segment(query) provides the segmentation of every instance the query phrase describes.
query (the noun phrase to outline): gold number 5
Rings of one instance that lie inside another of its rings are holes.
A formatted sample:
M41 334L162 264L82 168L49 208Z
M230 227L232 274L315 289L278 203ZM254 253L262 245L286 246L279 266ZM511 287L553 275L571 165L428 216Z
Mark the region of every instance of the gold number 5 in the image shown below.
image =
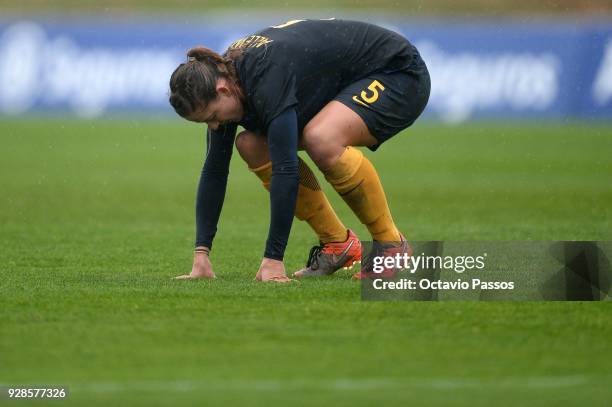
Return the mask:
M373 95L369 96L368 96L365 90L360 93L361 97L365 102L369 103L373 103L378 99L379 95L378 89L379 89L384 92L385 88L378 80L374 80L368 87L367 89L371 91Z

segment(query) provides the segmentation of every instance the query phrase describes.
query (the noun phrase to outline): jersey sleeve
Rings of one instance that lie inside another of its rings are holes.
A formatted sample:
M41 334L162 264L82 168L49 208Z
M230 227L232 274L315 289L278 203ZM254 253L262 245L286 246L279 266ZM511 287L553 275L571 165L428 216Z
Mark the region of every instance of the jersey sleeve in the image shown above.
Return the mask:
M269 231L264 257L282 261L289 236L293 220L297 198L299 180L298 175L298 165L297 148L298 142L296 109L289 108L273 119L269 127L268 138L269 152L272 164L272 174L270 186L270 203L271 215Z
M212 243L216 234L218 222L223 205L225 196L230 163L237 126L232 124L219 127L216 131L207 129L207 149L205 162L201 174L196 197L196 237L195 241L196 247L201 246L212 247Z
M276 62L272 62L260 70L252 96L252 101L255 112L263 126L264 131L266 132L272 120L288 109L296 106L298 102L296 95L297 89L295 73L290 68Z

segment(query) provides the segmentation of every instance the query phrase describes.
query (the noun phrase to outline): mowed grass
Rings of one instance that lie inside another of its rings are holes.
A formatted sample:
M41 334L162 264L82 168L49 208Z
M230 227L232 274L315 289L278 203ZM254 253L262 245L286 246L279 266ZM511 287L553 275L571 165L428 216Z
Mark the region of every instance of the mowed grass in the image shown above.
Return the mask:
M212 257L218 278L214 281L172 281L174 275L190 272L193 237L194 196L204 153L203 128L179 121L85 121L79 120L1 120L0 126L0 385L46 384L67 385L71 393L67 405L351 405L393 404L482 405L608 405L612 395L612 310L610 303L360 302L359 287L345 271L327 279L309 280L282 286L254 283L267 232L269 206L265 191L235 152L226 201ZM612 193L612 128L603 125L505 124L473 124L455 127L424 123L397 136L371 157L381 176L398 226L412 240L610 240ZM304 223L295 222L285 260L289 271L301 267L315 238ZM364 239L368 235L344 203L323 183L342 219Z

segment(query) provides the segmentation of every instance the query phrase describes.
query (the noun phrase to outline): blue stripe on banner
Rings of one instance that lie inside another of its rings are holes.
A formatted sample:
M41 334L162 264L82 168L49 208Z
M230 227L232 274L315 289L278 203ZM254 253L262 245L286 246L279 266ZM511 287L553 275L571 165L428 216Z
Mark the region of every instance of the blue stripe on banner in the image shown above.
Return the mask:
M545 21L528 23L475 21L464 22L447 21L423 23L386 21L381 24L403 33L418 47L430 70L432 78L432 93L426 117L458 122L473 119L511 119L612 118L612 23ZM169 76L191 46L204 44L220 52L236 39L271 24L264 20L229 24L225 22L191 21L186 23L156 22L142 18L136 22L96 22L85 20L46 21L1 20L0 29L0 115L19 115L33 112L70 113L86 117L97 117L107 113L128 112L173 113L167 102Z

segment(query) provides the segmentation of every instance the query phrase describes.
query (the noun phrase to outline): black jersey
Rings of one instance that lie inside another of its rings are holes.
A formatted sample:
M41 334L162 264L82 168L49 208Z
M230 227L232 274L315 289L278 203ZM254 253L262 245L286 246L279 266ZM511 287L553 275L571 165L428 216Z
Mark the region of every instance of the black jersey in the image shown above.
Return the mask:
M239 124L250 131L266 134L273 171L270 186L271 221L264 257L282 260L290 231L297 198L298 182L298 165L297 152L299 135L310 120L348 86L374 74L391 74L399 71L411 73L419 65L412 62L420 60L417 50L402 36L386 29L366 23L331 19L327 20L296 20L266 29L237 41L230 46L226 54L234 60L239 82L245 96L245 114ZM196 244L211 247L222 206L236 125L232 124L209 133L209 148L197 195L197 227Z
M328 20L297 20L265 29L235 42L230 46L227 52L241 54L235 59L238 76L246 98L246 113L240 125L254 132L265 132L273 119L290 106L296 109L299 133L309 121L346 86L375 72L391 72L408 69L416 52L415 48L402 36L394 32L368 23L332 19Z

